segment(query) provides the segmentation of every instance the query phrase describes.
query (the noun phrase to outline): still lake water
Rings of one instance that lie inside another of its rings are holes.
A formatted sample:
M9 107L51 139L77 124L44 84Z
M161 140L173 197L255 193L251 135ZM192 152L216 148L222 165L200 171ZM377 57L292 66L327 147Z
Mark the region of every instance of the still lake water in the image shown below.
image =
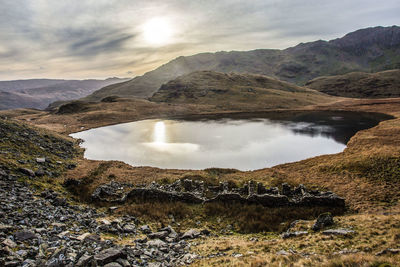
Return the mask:
M344 150L348 141L357 131L375 126L381 121L388 118L380 114L345 112L293 112L287 113L242 114L222 118L216 116L205 118L146 120L103 127L71 134L72 137L83 139L82 147L86 149L84 154L85 158L97 160L119 160L134 166L150 166L163 168L184 169L201 169L213 167L224 168L233 168L241 170L253 170L296 161L319 155L337 153Z

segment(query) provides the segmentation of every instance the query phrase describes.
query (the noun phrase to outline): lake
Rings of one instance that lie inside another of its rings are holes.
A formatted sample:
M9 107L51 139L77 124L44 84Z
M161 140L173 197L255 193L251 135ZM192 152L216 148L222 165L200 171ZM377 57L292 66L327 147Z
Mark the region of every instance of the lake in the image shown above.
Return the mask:
M336 153L343 151L348 141L357 131L375 126L381 121L390 118L385 115L373 113L351 112L276 112L274 113L261 113L221 115L207 116L193 116L185 118L146 120L103 127L71 134L72 137L85 140L81 145L85 150L84 158L96 160L119 160L134 166L148 166L173 169L201 169L213 167L224 168L233 168L241 170L253 170L296 161L320 155Z

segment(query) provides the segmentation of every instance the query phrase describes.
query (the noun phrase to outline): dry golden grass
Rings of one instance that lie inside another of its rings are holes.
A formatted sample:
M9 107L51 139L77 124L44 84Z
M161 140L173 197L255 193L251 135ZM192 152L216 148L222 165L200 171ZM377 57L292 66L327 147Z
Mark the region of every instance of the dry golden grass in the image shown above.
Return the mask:
M196 262L193 266L379 266L383 263L388 263L395 267L400 261L400 255L393 255L375 256L375 254L387 248L395 248L399 246L400 225L399 221L400 215L355 215L336 217L335 227L353 228L357 233L349 237L327 236L310 231L309 235L288 239L283 239L276 234L236 235L207 238L195 241L196 245L192 247L192 251L208 258ZM308 230L314 221L301 221L294 230ZM218 253L225 253L225 256L212 258L206 257ZM280 250L285 250L290 255L276 255ZM235 254L242 254L242 257L234 257Z

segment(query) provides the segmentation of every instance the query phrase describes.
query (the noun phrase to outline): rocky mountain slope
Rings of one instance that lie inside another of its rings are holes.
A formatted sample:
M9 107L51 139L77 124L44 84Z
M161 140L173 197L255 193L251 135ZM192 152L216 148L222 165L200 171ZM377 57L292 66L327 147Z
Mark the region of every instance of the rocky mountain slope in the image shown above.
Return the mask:
M332 101L332 97L323 94L316 91L312 90L265 76L248 74L223 73L210 71L199 71L184 75L179 77L163 85L149 100L156 102L181 103L187 103L213 105L229 108L240 107L253 107L258 106L261 108L283 108L296 107L325 102Z
M375 73L355 72L342 75L321 77L312 80L306 83L307 87L311 88L330 95L347 97L362 98L377 98L400 97L400 69L392 70Z
M88 96L86 100L98 100L111 95L134 97L149 97L163 84L182 75L201 70L208 70L229 73L229 72L261 74L271 76L285 81L292 82L302 85L309 80L319 76L345 74L349 72L360 71L372 72L400 68L400 26L391 27L379 27L362 29L348 34L341 38L329 41L318 41L300 44L296 46L282 50L262 49L250 51L239 51L208 53L203 53L185 57L179 57L160 67L143 75L126 82L105 87Z
M59 80L39 79L27 80L5 81L0 81L0 110L20 108L29 108L44 109L51 103L55 101L62 101L76 99L83 97L91 93L100 88L108 85L127 81L127 79L114 78L110 78L105 80Z

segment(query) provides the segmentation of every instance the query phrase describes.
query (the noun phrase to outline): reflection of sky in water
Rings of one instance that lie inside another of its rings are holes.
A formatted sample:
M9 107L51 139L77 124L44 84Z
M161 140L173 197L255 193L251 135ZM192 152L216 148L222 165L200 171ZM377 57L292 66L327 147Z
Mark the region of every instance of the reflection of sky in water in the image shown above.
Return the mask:
M71 136L85 140L82 146L86 148L85 157L89 159L106 160L120 160L135 166L151 166L165 168L194 169L200 169L212 167L233 168L244 170L250 170L273 166L278 164L296 161L318 155L341 152L346 146L337 142L325 133L334 129L327 126L320 126L310 123L285 123L275 122L265 119L259 120L188 121L166 120L147 120L99 128L77 133Z

